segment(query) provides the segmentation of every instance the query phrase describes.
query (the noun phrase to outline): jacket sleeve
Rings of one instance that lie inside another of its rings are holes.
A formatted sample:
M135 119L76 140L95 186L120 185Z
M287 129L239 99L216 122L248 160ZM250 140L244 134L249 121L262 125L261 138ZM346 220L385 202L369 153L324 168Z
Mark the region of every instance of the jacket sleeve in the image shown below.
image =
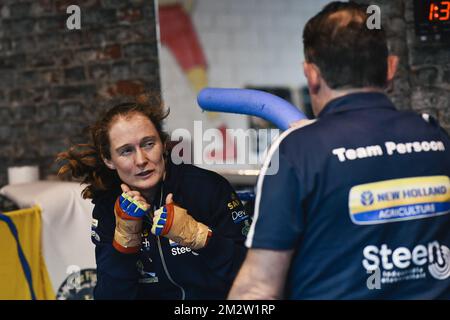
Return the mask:
M138 254L123 254L117 251L112 245L115 227L115 217L113 211L114 200L111 206L101 203L97 203L94 208L92 225L91 238L96 247L95 252L97 268L97 283L94 292L94 299L98 300L107 299L136 299L138 291L138 273L136 265L138 258Z
M215 193L211 200L210 204L209 221L208 226L212 229L213 234L206 247L197 251L204 257L204 261L214 273L225 281L231 283L234 279L245 257L247 250L244 244L249 227L251 223L250 217L246 212L242 204L231 185L221 176L218 181Z

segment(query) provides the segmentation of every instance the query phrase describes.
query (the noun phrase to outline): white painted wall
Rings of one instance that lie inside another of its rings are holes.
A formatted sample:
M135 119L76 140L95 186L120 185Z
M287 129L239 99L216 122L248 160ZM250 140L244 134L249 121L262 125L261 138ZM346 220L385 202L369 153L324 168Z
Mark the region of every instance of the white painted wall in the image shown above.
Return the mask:
M301 68L303 57L302 37L303 27L307 20L321 9L330 0L194 0L191 15L208 62L209 86L216 87L273 86L289 87L295 90L306 84ZM167 104L171 107L172 113L168 126L171 130L179 127L192 128L192 119L204 119L196 103L196 96L169 50L163 47L160 53L163 96ZM229 118L231 127L243 127L248 120L241 121L242 116Z
M287 87L295 91L306 84L301 67L303 59L302 32L305 22L320 10L330 0L194 0L191 14L195 28L208 62L209 87L226 87L243 88L247 86L276 86ZM166 103L172 110L166 127L170 131L179 128L185 128L192 132L193 120L203 120L204 128L215 127L224 122L229 128L248 128L247 116L223 114L212 120L202 113L196 102L196 95L168 48L162 47L160 53L160 62L163 97Z
M303 59L302 38L303 27L307 20L321 9L329 0L196 0L193 10L192 17L211 67L209 74L211 86L243 86L248 84L262 86L281 86L298 87L306 83L300 68L300 64Z

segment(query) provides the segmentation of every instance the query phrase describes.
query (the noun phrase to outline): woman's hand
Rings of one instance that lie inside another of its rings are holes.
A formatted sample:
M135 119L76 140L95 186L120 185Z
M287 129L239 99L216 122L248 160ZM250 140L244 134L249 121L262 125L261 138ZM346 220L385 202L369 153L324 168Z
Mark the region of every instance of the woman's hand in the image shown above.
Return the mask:
M147 203L147 200L141 195L139 191L137 191L131 190L129 186L125 184L122 183L121 186L122 191L127 194L132 201L138 203L143 207L144 211L147 211L150 207L151 209L151 205Z
M154 212L153 223L151 231L154 235L163 236L183 246L185 246L195 250L205 247L212 232L206 225L195 220L187 211L187 210L177 205L173 201L173 194L171 193L166 196L166 205L160 208Z
M147 202L145 198L137 191L132 190L125 184L121 184L121 188L123 192L117 199L114 207L114 211L116 219L116 225L113 243L113 245L120 253L137 253L140 249L142 241L142 218L149 210L151 206Z

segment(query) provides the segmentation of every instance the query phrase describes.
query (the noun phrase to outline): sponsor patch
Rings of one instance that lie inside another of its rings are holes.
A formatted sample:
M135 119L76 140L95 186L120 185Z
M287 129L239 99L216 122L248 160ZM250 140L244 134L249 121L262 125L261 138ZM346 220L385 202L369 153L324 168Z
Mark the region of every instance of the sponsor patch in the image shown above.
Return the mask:
M180 246L181 247L176 246L178 247L173 247L171 248L171 252L173 256L181 255L187 253L191 253L195 256L198 256L199 254L188 247L184 247Z
M91 238L97 241L98 242L102 241L101 240L100 236L98 234L95 230L91 230Z
M249 218L249 217L245 211L243 210L236 210L231 213L232 215L232 219L234 223L238 223L245 220Z
M417 177L388 180L354 186L350 191L349 196L349 211L352 222L359 225L367 225L424 218L450 213L450 179L446 176L429 176L427 177Z
M141 283L155 283L159 282L159 280L155 272L149 272L145 270L145 267L142 261L138 260L136 264L137 269L140 275L138 282ZM150 262L151 262L150 258L149 261Z
M198 256L199 254L188 247L184 247L182 246L178 243L169 239L169 243L172 248L171 247L171 252L173 256L174 256L191 252L194 256Z
M247 236L251 225L250 224L249 220L247 220L243 223L245 224L243 228L241 230L242 235Z
M232 210L240 206L241 204L239 200L235 199L236 200L233 200L227 203L227 206L229 210Z
M428 243L419 244L411 248L405 247L391 247L386 244L380 246L374 245L368 245L363 250L363 256L362 265L368 273L379 270L380 284L391 284L402 281L410 281L424 279L430 276L437 280L447 280L450 276L450 250L447 245L443 245L437 241L432 241Z
M153 274L153 277L151 274L150 276L146 278L142 278L138 279L138 282L141 283L155 283L159 282L159 281L158 277Z
M150 251L150 243L147 237L143 237L141 249L141 251Z

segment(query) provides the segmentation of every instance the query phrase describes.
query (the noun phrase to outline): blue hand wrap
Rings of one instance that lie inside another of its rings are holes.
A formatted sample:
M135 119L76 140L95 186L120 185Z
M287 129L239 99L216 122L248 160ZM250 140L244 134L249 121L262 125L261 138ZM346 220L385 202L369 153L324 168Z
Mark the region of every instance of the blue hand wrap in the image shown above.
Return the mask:
M125 213L130 216L134 217L139 218L143 217L149 210L136 201L133 200L132 197L128 196L126 193L122 193L119 200L120 206L124 213Z

